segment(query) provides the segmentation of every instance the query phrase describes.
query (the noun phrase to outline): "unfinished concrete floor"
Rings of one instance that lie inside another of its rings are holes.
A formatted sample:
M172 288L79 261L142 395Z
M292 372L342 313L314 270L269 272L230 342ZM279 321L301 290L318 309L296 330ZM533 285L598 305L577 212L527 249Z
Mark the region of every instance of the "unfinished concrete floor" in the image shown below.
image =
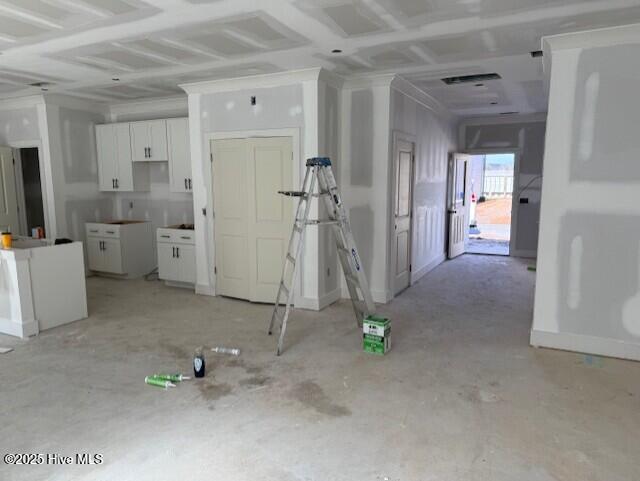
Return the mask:
M156 282L88 279L91 318L49 331L27 342L0 336L0 345L13 345L16 351L0 356L0 436L3 453L100 453L105 457L103 466L0 466L1 480L144 480L305 481L309 480L496 481L637 481L640 477L640 364L528 347L534 277L523 260L473 255L446 262L381 310L393 319L393 349L385 358L363 353L349 304L345 300L319 313L294 311L282 358L274 357L275 339L264 334L271 307L222 298L203 297ZM207 355L207 377L166 391L143 384L144 376L162 371L190 371L192 351L199 345L242 347L241 358Z

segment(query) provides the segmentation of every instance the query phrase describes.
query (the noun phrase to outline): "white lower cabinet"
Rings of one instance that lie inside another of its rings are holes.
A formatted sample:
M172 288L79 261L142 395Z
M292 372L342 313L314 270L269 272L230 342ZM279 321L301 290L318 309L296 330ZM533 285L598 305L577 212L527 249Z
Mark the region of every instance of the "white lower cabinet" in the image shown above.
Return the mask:
M99 273L113 274L129 278L140 277L153 271L156 266L156 260L154 256L152 247L153 239L153 233L151 223L142 221L116 221L109 223L86 223L88 265L90 270Z
M164 280L169 284L173 285L194 286L196 279L195 242L193 230L169 227L157 229L158 274L160 279Z

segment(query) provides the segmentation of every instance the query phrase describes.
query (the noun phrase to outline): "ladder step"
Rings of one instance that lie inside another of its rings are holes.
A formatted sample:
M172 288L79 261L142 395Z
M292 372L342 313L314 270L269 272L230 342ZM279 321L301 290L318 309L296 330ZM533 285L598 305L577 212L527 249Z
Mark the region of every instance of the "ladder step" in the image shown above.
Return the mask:
M296 262L295 258L289 254L288 255L287 253L286 258L290 263L295 264Z

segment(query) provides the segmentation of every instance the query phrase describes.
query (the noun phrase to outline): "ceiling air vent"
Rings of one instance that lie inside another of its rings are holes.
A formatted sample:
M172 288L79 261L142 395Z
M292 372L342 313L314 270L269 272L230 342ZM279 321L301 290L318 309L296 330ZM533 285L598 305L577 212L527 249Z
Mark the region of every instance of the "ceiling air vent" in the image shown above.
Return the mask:
M534 51L530 52L532 58L539 58L544 56L544 52L541 50L536 50L538 51Z
M450 77L441 79L445 84L450 85L454 85L466 83L479 83L490 80L501 79L500 75L496 73L489 73L485 74L479 74Z

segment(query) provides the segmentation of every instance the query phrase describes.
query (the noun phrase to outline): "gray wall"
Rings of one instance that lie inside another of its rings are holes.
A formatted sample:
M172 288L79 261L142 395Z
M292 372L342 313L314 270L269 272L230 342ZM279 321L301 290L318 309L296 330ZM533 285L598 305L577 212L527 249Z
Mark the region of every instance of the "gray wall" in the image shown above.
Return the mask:
M516 203L517 210L515 220L515 245L516 251L511 254L534 257L537 251L540 209L542 164L544 153L546 126L545 120L527 121L497 122L493 119L461 122L461 148L466 151L485 150L516 150L520 151L519 162L518 183L513 189L517 192L521 192L519 198L528 200L528 203Z

